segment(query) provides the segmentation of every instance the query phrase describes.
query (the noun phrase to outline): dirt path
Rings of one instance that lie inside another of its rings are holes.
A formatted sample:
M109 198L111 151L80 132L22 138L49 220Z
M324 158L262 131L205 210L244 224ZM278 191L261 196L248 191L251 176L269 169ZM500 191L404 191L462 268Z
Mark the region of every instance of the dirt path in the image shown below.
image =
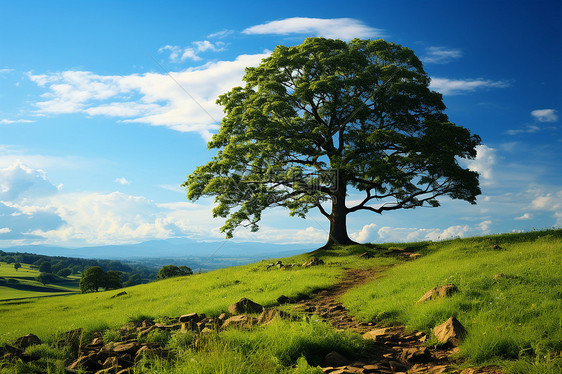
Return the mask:
M310 315L317 315L337 329L342 330L353 330L362 334L367 333L373 341L373 348L362 357L354 361L337 354L328 355L323 369L325 373L335 374L354 373L374 374L409 373L421 373L438 374L448 372L456 373L450 367L452 362L448 357L457 351L457 348L441 349L423 346L428 336L421 332L408 333L403 326L384 327L358 321L348 313L344 306L339 301L339 297L351 288L370 282L385 271L386 267L374 269L346 269L346 274L340 283L332 289L320 291L314 298L297 302L297 308ZM465 369L462 374L497 374L501 373L496 367Z

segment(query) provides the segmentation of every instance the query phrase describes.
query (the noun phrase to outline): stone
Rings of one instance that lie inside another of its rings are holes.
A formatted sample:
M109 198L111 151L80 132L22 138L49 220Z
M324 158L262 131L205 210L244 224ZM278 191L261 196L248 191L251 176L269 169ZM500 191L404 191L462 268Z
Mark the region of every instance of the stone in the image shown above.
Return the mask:
M457 347L467 334L467 332L463 325L454 317L451 317L444 323L435 327L433 330L434 335L440 343L448 343L453 345Z
M505 278L506 277L505 274L501 273L497 273L499 274L495 274L493 278L495 280L502 278Z
M80 368L90 371L96 371L102 368L97 359L97 354L93 353L86 356L80 356L66 368L70 371L75 371Z
M223 329L230 327L244 327L251 326L255 324L255 319L251 317L249 317L245 315L236 315L225 320L222 326Z
M346 357L335 351L330 351L325 357L324 362L325 366L327 366L338 367L348 365L349 361Z
M252 301L244 297L237 302L229 306L229 311L231 314L254 313L261 313L263 310L263 306Z
M28 334L17 339L14 343L14 345L20 348L24 349L30 346L42 344L41 340L35 335L33 334Z
M112 347L111 351L118 354L130 354L134 355L138 350L140 348L140 344L138 342L134 341L133 342L125 343L117 343Z
M128 294L127 293L126 291L123 291L119 293L110 297L112 299L118 297L124 296Z
M196 313L192 313L188 314L180 316L179 321L181 323L185 323L189 322L194 323L198 322L200 319L199 315Z
M370 340L379 341L383 339L386 336L390 335L391 328L380 328L378 329L372 330L368 332L367 332L362 335L363 339Z
M403 362L404 361L411 363L424 363L428 362L433 358L430 350L426 347L420 347L418 348L407 348L403 349L400 358Z
M324 261L320 259L314 257L302 264L302 267L306 268L312 266L316 266L325 264L324 263Z
M290 298L284 295L282 295L276 299L278 304L283 304L290 303Z
M458 292L458 288L453 284L446 285L435 287L429 291L424 294L417 302L418 303L434 299L441 298L449 297L456 292Z
M411 259L415 260L416 259L422 257L422 254L418 253L413 253L409 255L408 258Z
M103 362L102 367L105 369L109 368L113 368L119 366L118 359L117 357L113 356L114 357L109 357Z
M409 367L402 363L397 361L391 361L390 360L389 365L392 371L396 373L399 372L407 372L409 368Z

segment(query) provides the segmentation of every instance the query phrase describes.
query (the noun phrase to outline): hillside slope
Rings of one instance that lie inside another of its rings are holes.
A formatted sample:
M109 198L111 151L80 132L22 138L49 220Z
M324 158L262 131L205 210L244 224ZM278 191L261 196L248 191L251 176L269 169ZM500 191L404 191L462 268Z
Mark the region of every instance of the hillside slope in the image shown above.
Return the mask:
M281 259L284 264L301 264L313 256L326 262L323 266L304 267L267 268L268 261L126 288L126 294L115 299L116 291L26 301L22 303L0 303L0 340L12 343L17 337L30 333L37 335L46 343L26 349L28 353L50 358L27 364L8 363L3 370L7 372L31 372L38 366L57 373L76 358L69 350L51 347L61 332L79 328L84 329L84 342L103 335L104 343L125 339L118 328L129 321L175 322L180 315L195 312L216 317L241 298L246 297L267 307L275 307L297 316L302 315L302 305L293 303L343 282L351 268L378 271L378 276L365 284L333 296L343 303L347 314L373 328L389 324L405 324L407 329L420 330L430 336L433 327L454 316L466 327L468 334L458 353L459 361L452 360L448 370L452 372L459 366L495 364L512 373L559 373L561 368L560 353L562 346L562 296L560 289L562 278L562 230L504 235L442 242L353 246ZM323 372L314 366L322 363L321 357L334 350L352 357L374 348L352 331L338 332L314 316L301 321L280 320L272 324L241 330L226 330L203 336L197 332L155 331L145 339L166 348L174 359L146 358L136 363L137 372L200 373ZM460 291L449 298L416 304L417 300L430 288L454 282ZM404 260L413 250L422 255L414 261ZM291 303L280 306L277 300L283 294ZM429 338L425 345L440 346L434 338ZM367 251L371 256L359 257Z

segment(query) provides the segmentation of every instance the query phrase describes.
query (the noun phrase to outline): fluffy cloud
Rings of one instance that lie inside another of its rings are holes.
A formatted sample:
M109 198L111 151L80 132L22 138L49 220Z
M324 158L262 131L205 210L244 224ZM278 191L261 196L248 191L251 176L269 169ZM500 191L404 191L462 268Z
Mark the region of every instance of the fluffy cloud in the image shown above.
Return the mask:
M556 122L558 119L557 111L553 109L541 109L539 110L534 110L530 113L534 118L540 122Z
M170 52L169 58L171 62L183 62L186 60L200 61L201 59L199 53L207 51L219 52L224 50L225 43L218 41L220 42L213 43L205 40L203 41L196 41L192 43L194 47L184 47L184 48L177 46L167 45L159 49L158 52L161 53L168 51Z
M177 131L186 132L199 132L207 141L212 131L216 130L223 113L220 107L215 102L218 96L241 84L246 66L256 66L268 54L239 55L234 61L220 61L206 64L202 66L168 74L147 73L142 75L104 76L85 71L68 71L52 74L29 75L30 79L40 86L48 90L43 96L44 100L38 103L39 112L44 114L85 113L89 115L101 115L117 117L126 122L138 122L156 126L164 126ZM211 48L202 42L200 49Z
M534 198L531 204L531 208L535 210L540 211L552 212L554 218L556 218L556 226L562 226L562 191L541 194Z
M32 169L29 167L20 163L14 163L14 164L0 170L0 200L5 201L11 201L25 198L49 195L53 194L57 192L57 188L46 178L45 173L41 170Z
M431 78L430 88L445 95L455 95L469 93L479 89L492 88L503 88L511 86L508 82L502 81L497 81L481 79L471 79L463 80L443 78L436 78Z
M359 242L401 242L424 241L436 241L472 235L487 234L492 221L487 220L473 226L465 225L459 225L451 226L445 229L432 228L428 229L415 228L393 227L388 226L382 227L377 230L377 225L373 224L365 225L359 232L350 234L351 238Z
M444 64L450 62L455 59L462 57L462 52L457 49L447 49L443 47L430 47L426 49L426 54L422 57L422 61L425 63Z
M480 174L481 180L482 185L489 185L493 183L493 172L492 168L497 162L496 150L485 145L478 145L477 148L477 155L475 159L473 160L464 161L470 170L478 172Z
M115 182L120 184L123 185L127 185L131 183L131 182L126 179L127 178L121 177L119 178L117 178L116 177Z
M327 19L300 17L294 17L253 26L248 28L243 31L244 34L279 34L283 35L294 34L306 34L310 36L319 36L329 38L337 38L347 40L355 38L370 38L383 36L382 30L373 28L366 25L361 21L349 18Z

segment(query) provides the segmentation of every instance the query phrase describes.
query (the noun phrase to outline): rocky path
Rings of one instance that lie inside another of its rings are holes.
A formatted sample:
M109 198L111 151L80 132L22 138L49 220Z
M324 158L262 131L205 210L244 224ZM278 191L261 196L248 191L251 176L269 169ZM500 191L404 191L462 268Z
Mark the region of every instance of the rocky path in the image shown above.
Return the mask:
M354 360L349 359L336 352L332 352L326 356L323 372L331 374L358 373L368 374L419 373L438 374L442 373L457 372L451 368L452 360L448 357L459 349L454 347L442 349L424 346L427 336L422 332L408 333L403 326L384 327L358 321L348 313L344 306L339 302L339 298L349 289L371 281L384 272L385 268L376 269L348 269L342 281L332 289L320 291L314 298L297 302L297 308L310 315L317 315L337 329L342 330L353 330L362 334L364 338L372 340L372 348L364 356ZM462 374L498 374L502 373L496 368L488 367L486 368L474 368L462 370Z

